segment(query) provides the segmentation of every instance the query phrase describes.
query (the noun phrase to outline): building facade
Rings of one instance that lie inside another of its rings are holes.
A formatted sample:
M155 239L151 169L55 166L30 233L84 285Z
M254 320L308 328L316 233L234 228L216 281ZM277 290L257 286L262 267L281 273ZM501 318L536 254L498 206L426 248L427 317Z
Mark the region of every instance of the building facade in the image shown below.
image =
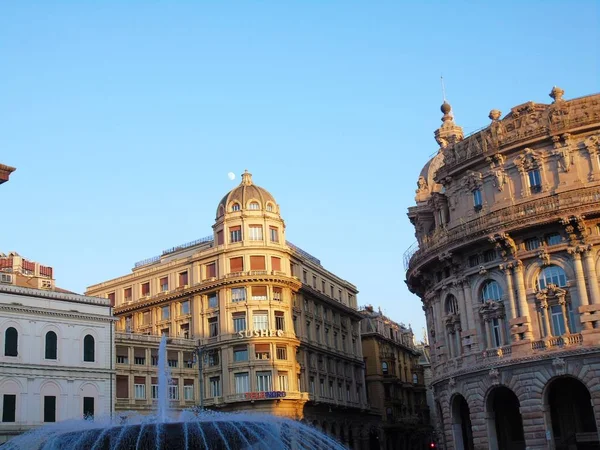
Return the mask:
M426 448L431 441L432 431L429 425L429 410L426 398L426 388L424 382L424 371L419 362L421 355L416 349L412 330L391 320L380 312L375 312L372 306L367 306L360 311L363 317L361 324L361 335L369 404L372 412L378 416L378 424L371 429L370 444L372 449L392 450L396 449L413 450Z
M113 409L114 372L113 367L113 317L109 302L106 298L89 297L68 293L55 287L51 268L25 259L14 253L0 257L0 444L14 436L37 426L69 419L78 419L91 416L110 416Z
M600 250L600 94L565 101L562 90L556 87L551 91L552 104L527 103L514 107L503 119L499 110L490 111L491 125L465 138L461 128L454 122L449 104L442 105L443 124L434 134L441 149L424 167L419 178L415 205L407 214L414 225L418 242L406 255L408 286L423 302L428 324L436 407L442 420L446 449L583 449L599 447L600 407L600 292L598 275Z
M271 194L253 183L251 174L245 172L240 185L228 193L218 204L212 236L166 250L161 255L137 263L131 274L88 287L87 294L109 298L119 319L116 336L116 411L149 411L155 408L158 346L161 334L168 335L168 362L173 380L170 389L171 407L179 409L200 404L225 411L251 411L266 412L306 421L357 448L367 439L360 411L367 411L359 322L361 317L357 310L356 287L325 269L317 259L286 241L284 224L279 207Z

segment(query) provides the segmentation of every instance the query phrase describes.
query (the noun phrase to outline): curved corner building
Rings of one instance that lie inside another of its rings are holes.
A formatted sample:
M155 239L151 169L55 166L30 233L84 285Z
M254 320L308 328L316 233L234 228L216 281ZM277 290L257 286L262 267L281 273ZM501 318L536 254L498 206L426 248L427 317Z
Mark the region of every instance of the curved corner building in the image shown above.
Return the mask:
M285 240L285 225L274 197L266 190L254 184L250 172L242 174L242 182L218 202L212 236L165 250L161 255L136 263L132 273L88 288L88 293L111 299L118 321L116 337L116 410L120 415L132 410L148 413L156 409L158 344L163 334L169 336L167 357L172 379L169 393L171 409L178 410L197 406L226 411L248 411L269 413L306 421L354 448L366 445L373 427L365 415L367 404L359 323L363 316L357 311L357 288L325 269L316 258Z
M441 435L446 449L599 449L600 409L600 188L600 94L569 100L563 99L564 91L556 87L551 91L552 104L525 103L515 107L502 118L499 110L490 111L491 125L465 138L461 127L454 123L449 103L442 104L443 124L434 134L440 150L425 166L417 180L416 205L407 213L415 228L418 242L404 255L408 288L421 298L426 315L431 347L434 391Z

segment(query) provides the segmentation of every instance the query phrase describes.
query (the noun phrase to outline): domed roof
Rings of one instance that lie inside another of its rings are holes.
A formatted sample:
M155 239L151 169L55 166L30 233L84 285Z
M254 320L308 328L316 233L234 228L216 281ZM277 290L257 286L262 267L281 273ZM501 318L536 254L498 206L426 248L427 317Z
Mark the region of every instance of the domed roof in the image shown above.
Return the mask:
M254 184L252 180L252 174L246 170L242 175L242 180L240 184L223 197L217 208L217 217L222 216L221 207L223 212L231 212L234 204L239 205L239 210L257 209L262 210L268 209L268 207L272 208L272 212L277 212L277 205L273 196L265 189ZM259 208L255 208L250 207L250 203L257 203Z

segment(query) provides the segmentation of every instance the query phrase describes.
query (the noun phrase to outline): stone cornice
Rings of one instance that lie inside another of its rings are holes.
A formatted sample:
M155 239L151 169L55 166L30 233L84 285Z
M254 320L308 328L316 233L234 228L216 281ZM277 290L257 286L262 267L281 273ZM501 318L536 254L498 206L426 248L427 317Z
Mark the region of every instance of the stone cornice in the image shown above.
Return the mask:
M563 351L554 351L543 353L531 354L527 356L518 358L513 357L504 359L499 359L485 363L475 364L468 367L447 373L442 376L432 378L432 386L440 384L457 377L462 376L474 375L478 372L488 370L493 368L514 367L522 364L533 363L544 361L550 361L558 357L566 358L594 353L600 353L600 348L580 348Z
M278 275L273 272L267 272L260 274L256 271L252 272L241 272L237 274L232 274L216 279L202 282L184 289L177 289L140 300L128 304L115 307L115 314L120 314L137 310L160 304L164 302L186 297L192 295L206 293L212 290L230 285L237 285L245 283L267 283L271 284L275 283L287 286L296 291L300 290L301 283L297 278L284 275Z
M344 313L352 316L359 321L365 317L358 311L342 303L335 300L330 297L306 284L301 284L301 291L306 292L309 296L315 297L324 302L329 306L343 311ZM352 333L350 331L348 334Z
M37 371L44 372L48 371L57 372L63 371L67 374L64 375L53 373L52 378L77 378L72 374L104 375L108 376L116 373L116 369L112 369L95 366L86 367L80 366L71 366L44 364L38 364L22 363L6 361L6 358L2 363L2 369L0 370L0 374L7 375L7 369L13 369L17 370L15 373L24 378L39 377L40 375L36 374ZM48 377L48 375L44 373L43 377Z
M58 300L70 302L100 306L110 307L110 300L105 298L63 293L50 290L43 290L10 285L0 285L0 293L32 297L43 298L54 300Z
M0 304L0 312L9 312L19 314L23 316L34 315L38 316L57 317L71 319L75 319L80 321L109 322L111 323L120 320L112 316L103 316L81 312L56 310L41 308L12 304Z

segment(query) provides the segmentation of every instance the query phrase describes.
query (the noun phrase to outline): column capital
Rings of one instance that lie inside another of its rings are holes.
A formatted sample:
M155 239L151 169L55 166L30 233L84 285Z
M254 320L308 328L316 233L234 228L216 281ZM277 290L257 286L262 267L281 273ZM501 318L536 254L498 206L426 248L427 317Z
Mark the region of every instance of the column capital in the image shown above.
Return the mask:
M591 246L585 245L578 245L576 246L567 248L567 252L572 255L574 259L579 259L581 258L581 254L585 252L589 252L591 250Z
M511 270L515 267L515 263L511 261L511 262L504 263L499 265L499 269L507 274L509 274Z

